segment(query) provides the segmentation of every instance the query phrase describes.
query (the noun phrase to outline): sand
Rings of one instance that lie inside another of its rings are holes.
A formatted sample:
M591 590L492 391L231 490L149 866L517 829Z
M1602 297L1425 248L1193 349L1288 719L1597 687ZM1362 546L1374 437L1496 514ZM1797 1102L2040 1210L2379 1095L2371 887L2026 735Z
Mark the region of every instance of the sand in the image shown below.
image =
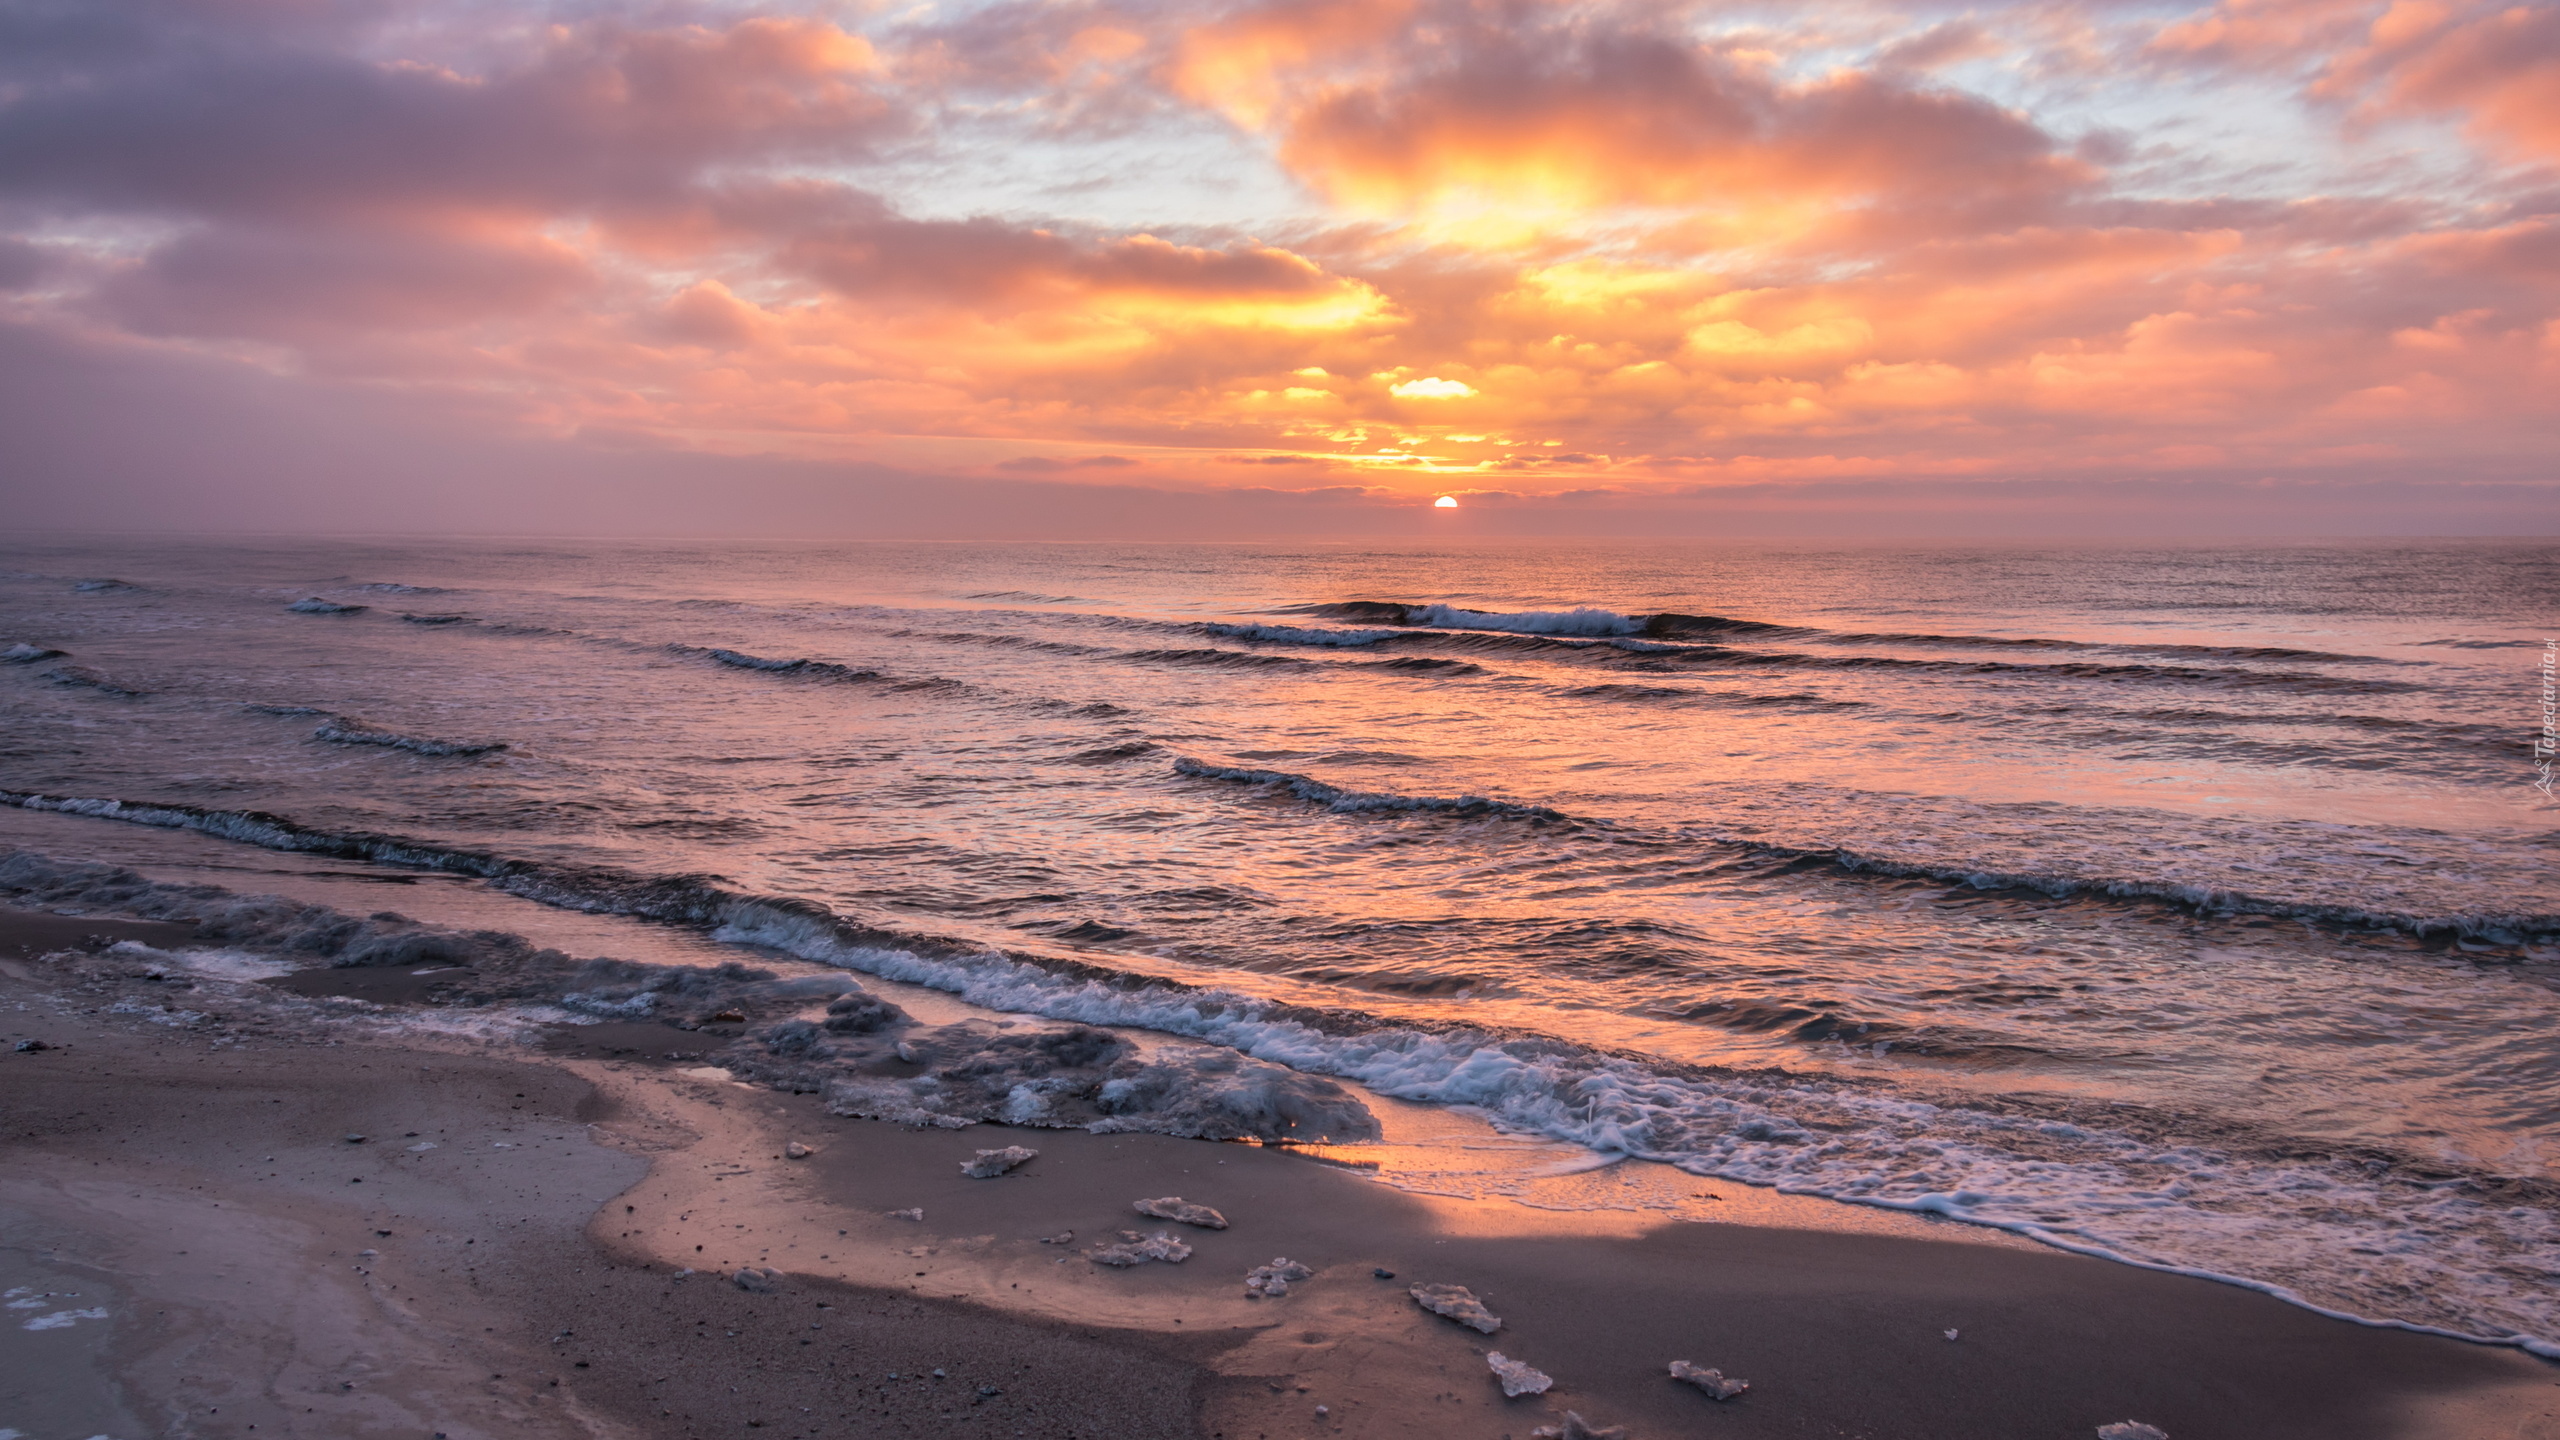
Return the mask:
M2251 1292L1919 1225L1843 1230L1560 1216L1505 1203L1433 1201L1282 1149L1075 1131L922 1130L824 1115L816 1099L742 1087L667 1054L683 1037L648 1025L571 1029L546 1050L283 1029L234 1014L178 1023L118 1003L153 985L31 959L93 933L171 945L184 929L0 913L0 1285L53 1293L0 1326L0 1427L55 1436L1109 1436L1525 1436L1570 1411L1637 1436L2089 1437L2106 1421L2143 1420L2176 1437L2560 1437L2560 1370L2518 1352L2331 1321ZM1161 1228L1195 1248L1187 1262L1106 1270L1081 1253L1126 1231ZM1405 1292L1415 1282L1465 1284L1505 1323L1490 1337L1422 1312ZM1218 1232L1141 1218L1131 1202L1171 1194L1218 1208L1232 1225ZM1506 1401L1483 1356L1495 1348L1556 1378L1548 1394ZM1721 1405L1666 1375L1676 1358L1752 1382L1749 1394ZM1280 1299L1247 1298L1245 1273L1281 1255L1315 1270ZM1040 1157L993 1180L960 1173L975 1151L1017 1142ZM387 976L340 973L290 982L326 994L341 975L399 1003ZM108 1314L29 1332L18 1318L95 1308ZM728 1278L748 1265L778 1273L770 1293L749 1293Z

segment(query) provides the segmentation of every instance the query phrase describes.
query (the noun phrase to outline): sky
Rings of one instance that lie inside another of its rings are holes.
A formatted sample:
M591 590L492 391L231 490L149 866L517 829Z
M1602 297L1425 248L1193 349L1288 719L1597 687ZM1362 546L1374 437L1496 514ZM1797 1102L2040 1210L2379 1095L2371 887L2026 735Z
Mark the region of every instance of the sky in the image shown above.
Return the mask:
M0 503L29 528L799 534L1011 538L1563 534L1824 535L2553 533L2560 491L2560 7L2435 0L1726 4L1435 0L554 5L415 0L0 0Z

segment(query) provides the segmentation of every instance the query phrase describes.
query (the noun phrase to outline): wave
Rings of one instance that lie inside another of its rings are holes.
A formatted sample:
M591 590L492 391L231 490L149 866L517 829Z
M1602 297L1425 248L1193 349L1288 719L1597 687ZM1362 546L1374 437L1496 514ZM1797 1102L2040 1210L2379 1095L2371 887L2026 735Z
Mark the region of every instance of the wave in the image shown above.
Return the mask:
M1592 606L1563 611L1483 612L1436 602L1348 601L1285 607L1279 613L1306 614L1401 627L1500 632L1540 636L1719 641L1739 637L1790 638L1828 645L1895 645L2140 654L2210 659L2388 665L2405 663L2379 657L2274 646L2234 646L2098 641L1902 632L1840 632L1811 627L1671 612L1632 614ZM1329 632L1288 633L1293 626L1228 627L1240 637L1311 643L1372 643L1364 641L1311 639ZM1396 634L1390 630L1330 634L1364 634L1378 640ZM1241 634L1254 627L1274 631L1266 636Z
M336 602L315 596L293 602L285 607L289 612L324 615L348 615L364 613L371 608L365 605Z
M75 581L70 588L76 593L137 592L141 587L119 579L109 578L92 578Z
M442 594L451 592L447 587L421 586L391 582L368 582L345 587L354 591L387 594Z
M29 664L47 660L69 658L70 652L26 642L15 642L0 650L0 663L15 664Z
M1297 773L1217 765L1186 756L1173 762L1176 774L1284 790L1299 800L1321 806L1333 813L1398 812L1432 812L1468 818L1492 817L1540 822L1564 821L1566 817L1556 810L1475 796L1433 797L1346 790Z
M839 663L802 658L784 660L756 656L729 649L670 644L662 648L670 653L707 659L724 666L764 673L851 683L878 681L884 678L880 671L850 667Z
M1278 625L1207 622L1197 627L1204 632L1221 637L1251 641L1346 647L1371 645L1397 636L1399 631L1391 629L1335 630Z
M45 678L63 686L93 689L105 694L126 698L139 698L149 695L148 691L118 680L90 667L66 665L43 672Z
M470 617L462 614L423 614L401 613L398 618L405 623L435 627L470 623Z
M866 926L804 899L738 893L703 875L656 876L526 861L388 837L325 833L273 815L0 793L12 804L204 830L249 843L467 873L543 903L692 925L720 939L955 994L979 1006L1085 1025L1142 1028L1220 1047L1252 1062L1356 1082L1402 1100L1475 1107L1502 1127L1728 1180L1995 1227L2078 1253L2246 1286L2339 1318L2517 1346L2560 1359L2560 1294L2547 1283L2560 1199L2547 1184L2450 1173L2425 1160L2371 1149L2336 1150L2187 1116L2056 1098L1931 1097L1875 1081L1722 1070L1603 1050L1558 1037L1455 1023L1392 1022L1354 1011L1287 1006L1245 993L1124 972L1075 957L1034 955ZM618 962L581 996L598 1007L626 1007L685 984ZM768 1029L753 1078L790 1084L798 1045L831 1045L832 1026ZM842 1097L849 1110L938 1124L1011 1115L891 1113L916 1098L852 1087ZM700 981L749 992L773 982L721 966ZM879 1003L847 1002L845 1031L869 1034ZM1220 777L1294 787L1306 777L1205 768ZM1307 781L1326 802L1344 793Z
M332 715L312 731L313 738L333 743L394 748L429 757L465 757L505 751L509 748L505 742L459 742L412 736L383 728L352 717ZM290 713L279 706L268 713Z
M1035 592L1017 591L978 592L965 595L963 599L1032 604L1070 604L1097 603L1080 597L1047 595Z
M1867 702L1839 700L1808 693L1775 694L1710 691L1693 688L1617 683L1603 683L1570 688L1557 692L1567 698L1624 702L1744 708L1772 708L1805 711L1831 712L1870 708Z
M1995 869L1962 862L1919 861L1865 854L1844 847L1796 845L1700 828L1640 837L1607 820L1576 816L1548 807L1470 797L1447 798L1346 790L1299 773L1220 765L1184 755L1172 764L1175 774L1277 788L1331 813L1430 812L1525 819L1564 824L1651 844L1684 843L1711 845L1771 860L1789 868L1830 867L1850 875L1922 880L1983 891L2010 891L2056 901L2089 900L2161 903L2185 911L2217 915L2262 915L2349 929L2387 929L2419 938L2463 938L2509 946L2560 941L2560 912L2515 912L2427 915L2258 895L2230 888L2173 881Z

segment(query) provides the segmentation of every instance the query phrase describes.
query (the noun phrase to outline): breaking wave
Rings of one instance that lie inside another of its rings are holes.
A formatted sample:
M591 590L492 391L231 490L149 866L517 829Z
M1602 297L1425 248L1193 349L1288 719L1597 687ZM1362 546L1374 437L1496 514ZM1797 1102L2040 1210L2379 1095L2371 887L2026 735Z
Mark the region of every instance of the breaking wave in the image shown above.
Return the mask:
M15 642L0 650L0 663L17 664L30 664L46 660L68 658L70 652L25 642Z
M285 607L289 612L322 615L352 615L366 612L370 607L364 605L330 601L321 597L314 596L293 602Z

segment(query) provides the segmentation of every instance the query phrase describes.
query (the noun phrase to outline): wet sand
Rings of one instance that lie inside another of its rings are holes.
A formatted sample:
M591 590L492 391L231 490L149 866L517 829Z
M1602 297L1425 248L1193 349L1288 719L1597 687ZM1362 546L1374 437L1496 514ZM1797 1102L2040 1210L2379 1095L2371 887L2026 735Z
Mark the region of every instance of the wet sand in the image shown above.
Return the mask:
M172 944L184 929L0 913L0 1226L4 1281L107 1316L0 1333L0 1422L43 1440L59 1435L474 1436L1513 1436L1573 1411L1636 1436L2090 1437L2100 1423L2137 1418L2177 1437L2560 1437L2560 1369L2516 1352L2330 1321L2251 1292L1907 1223L1851 1231L1557 1215L1507 1203L1432 1201L1301 1155L1252 1146L998 1127L930 1131L826 1116L815 1098L748 1089L664 1056L682 1037L654 1026L581 1027L542 1054L438 1042L359 1042L218 1013L180 1024L117 1006L158 984L103 966L33 960L90 933ZM1105 1270L1081 1253L1123 1229L1173 1232L1196 1249L1186 1263ZM1404 1292L1414 1281L1468 1285L1505 1324L1490 1338L1420 1311ZM1232 1228L1201 1231L1137 1216L1132 1200L1174 1193L1222 1209ZM1481 1355L1496 1348L1556 1377L1548 1396L1504 1401ZM1244 1271L1283 1254L1318 1272L1276 1301L1245 1297ZM1723 1405L1666 1379L1671 1359L1718 1367L1754 1389ZM999 1180L965 1179L959 1162L1010 1143L1041 1156ZM749 1293L727 1278L744 1265L781 1272L772 1293ZM1784 1218L1834 1208L1795 1202L1738 1213Z

